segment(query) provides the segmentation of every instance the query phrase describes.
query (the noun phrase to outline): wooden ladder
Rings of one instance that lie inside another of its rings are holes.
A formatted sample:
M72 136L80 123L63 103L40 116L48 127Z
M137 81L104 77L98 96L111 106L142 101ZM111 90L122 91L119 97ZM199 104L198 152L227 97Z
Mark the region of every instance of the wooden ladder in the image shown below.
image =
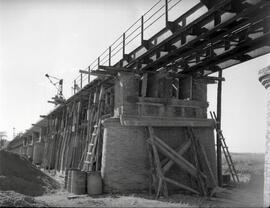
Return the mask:
M93 171L93 166L95 161L96 163L96 168L94 169L98 170L99 154L99 149L98 145L100 144L101 124L101 117L102 101L104 93L104 89L102 85L99 91L99 97L97 102L97 94L96 94L92 108L92 114L91 112L92 118L90 119L93 119L91 123L94 123L93 130L91 134L87 148L85 152L85 158L83 167L83 171Z
M92 171L93 169L93 165L95 158L96 155L95 154L97 146L98 141L100 136L100 120L97 125L94 126L94 128L91 139L90 144L89 142L88 147L85 160L84 163L84 169L88 171Z
M210 111L211 118L215 121L215 127L217 134L217 135L221 142L221 146L223 151L224 156L228 165L229 170L233 180L235 183L239 183L239 178L236 171L232 158L227 145L223 134L221 130L217 128L217 117L215 113Z

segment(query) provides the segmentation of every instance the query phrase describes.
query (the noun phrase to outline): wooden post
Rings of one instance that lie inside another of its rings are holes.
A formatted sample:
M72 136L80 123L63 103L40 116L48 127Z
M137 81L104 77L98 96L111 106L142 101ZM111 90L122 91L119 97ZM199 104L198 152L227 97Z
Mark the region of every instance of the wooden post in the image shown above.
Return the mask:
M222 75L222 71L219 71L218 73L218 77L221 79L218 81L217 94L217 132L216 136L217 152L217 166L218 184L220 186L222 186L222 150L221 141L218 134L218 131L221 130L221 111L222 87L222 80L221 82Z

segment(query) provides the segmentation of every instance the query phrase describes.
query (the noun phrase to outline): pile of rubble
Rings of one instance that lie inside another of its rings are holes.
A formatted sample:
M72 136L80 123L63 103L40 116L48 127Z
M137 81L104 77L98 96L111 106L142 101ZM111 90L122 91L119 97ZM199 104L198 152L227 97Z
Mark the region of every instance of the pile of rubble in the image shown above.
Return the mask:
M0 191L0 207L48 207L48 205L43 202L35 200L33 197L26 196L22 194L17 193L13 191Z
M28 159L16 154L6 151L2 150L0 153L0 191L12 191L26 195L31 196L39 196L49 192L55 189L59 188L59 183L33 165Z

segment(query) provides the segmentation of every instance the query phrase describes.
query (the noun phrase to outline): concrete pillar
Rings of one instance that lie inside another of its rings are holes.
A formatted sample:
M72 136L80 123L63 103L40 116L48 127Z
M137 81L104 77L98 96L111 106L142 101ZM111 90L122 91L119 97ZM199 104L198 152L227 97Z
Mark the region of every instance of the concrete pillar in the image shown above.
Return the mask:
M203 101L207 102L207 84L204 80L200 79L196 79L191 77L188 77L180 79L179 84L179 89L180 87L179 98L182 99L190 99L199 101Z
M127 112L130 114L137 114L137 109L135 108L134 107L130 101L132 98L140 96L139 95L139 83L140 77L137 75L133 73L129 72L120 72L115 82L115 90L114 113L114 117L119 117L120 114Z
M264 206L266 207L270 207L270 66L267 67L259 71L259 80L266 89L267 91L267 99L268 97L267 106L267 123L266 142L265 162L264 173Z
M166 77L168 76L164 73L159 73L155 74L149 74L148 80L147 91L147 95L148 97L165 98L171 98L172 96L173 89L172 87L173 79L170 77Z
M192 78L191 76L189 77L181 78L179 81L179 99L192 99Z

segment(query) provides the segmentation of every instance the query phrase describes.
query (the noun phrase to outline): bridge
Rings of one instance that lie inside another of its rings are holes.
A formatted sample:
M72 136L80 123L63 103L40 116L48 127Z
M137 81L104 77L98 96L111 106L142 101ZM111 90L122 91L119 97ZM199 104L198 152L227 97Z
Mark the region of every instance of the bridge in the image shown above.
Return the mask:
M61 103L52 111L22 135L11 142L10 149L15 152L33 157L41 154L35 154L43 143L43 157L37 161L45 168L62 172L74 167L83 171L101 171L105 186L105 192L126 191L127 187L140 190L145 189L148 180L144 173L149 169L148 157L158 159L149 163L155 167L156 173L152 173L164 184L158 186L157 196L163 187L163 194L167 195L167 183L193 193L207 195L205 188L212 188L222 185L222 170L221 162L222 142L217 134L216 139L216 152L214 138L214 121L207 118L207 84L218 83L216 130L220 132L221 110L222 70L232 66L252 59L270 52L269 26L270 2L265 0L202 0L194 4L187 10L179 12L181 7L182 0L160 0L129 28L96 59L88 66L80 71L79 75L74 81L74 94L63 103ZM190 176L197 180L197 186L186 180ZM156 23L162 28L158 31L151 31ZM168 172L168 177L163 176L158 170L162 167L163 171ZM191 153L184 157L188 149L193 149L193 154ZM206 169L202 170L199 164L204 164ZM173 163L177 164L180 169L174 168ZM146 148L150 144L150 155ZM156 147L161 154L156 154ZM182 169L187 174L182 174ZM214 76L217 71L218 76Z

